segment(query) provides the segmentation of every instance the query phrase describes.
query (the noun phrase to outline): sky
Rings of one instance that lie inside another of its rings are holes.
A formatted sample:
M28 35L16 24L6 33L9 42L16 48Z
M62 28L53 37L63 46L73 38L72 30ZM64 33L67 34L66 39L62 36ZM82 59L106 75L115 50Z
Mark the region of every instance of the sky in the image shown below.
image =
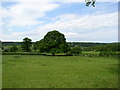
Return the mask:
M5 41L21 41L26 37L30 38L34 42L42 39L46 33L53 30L57 30L65 35L67 43L68 42L102 42L100 43L117 42L118 40L118 0L110 0L106 0L106 2L98 0L97 1L95 5L97 6L92 8L91 4L88 8L85 4L84 0L63 0L65 1L59 0L11 0L11 2L7 0L3 0L5 1L1 1L0 6L0 40Z

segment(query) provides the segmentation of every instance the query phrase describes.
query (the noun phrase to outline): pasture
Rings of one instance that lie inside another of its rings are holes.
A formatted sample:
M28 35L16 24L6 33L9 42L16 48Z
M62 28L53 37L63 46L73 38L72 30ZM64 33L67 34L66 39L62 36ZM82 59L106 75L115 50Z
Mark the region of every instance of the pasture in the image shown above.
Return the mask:
M97 57L93 57L73 56L47 56L29 55L3 55L3 60L2 64L3 70L3 83L2 81L3 88L117 88L118 86L118 72L117 70L118 66L118 62L117 58Z

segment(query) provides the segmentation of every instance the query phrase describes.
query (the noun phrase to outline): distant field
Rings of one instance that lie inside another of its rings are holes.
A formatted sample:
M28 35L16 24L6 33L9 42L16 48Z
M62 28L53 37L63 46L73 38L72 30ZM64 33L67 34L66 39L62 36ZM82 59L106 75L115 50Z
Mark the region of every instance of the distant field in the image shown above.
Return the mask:
M98 52L92 51L84 51L81 53L86 54L99 54L101 52L97 51Z
M115 58L92 57L72 56L46 56L24 55L20 56L20 55L15 56L9 55L3 55L3 88L117 88L118 86L118 70L117 72L118 64L118 60Z

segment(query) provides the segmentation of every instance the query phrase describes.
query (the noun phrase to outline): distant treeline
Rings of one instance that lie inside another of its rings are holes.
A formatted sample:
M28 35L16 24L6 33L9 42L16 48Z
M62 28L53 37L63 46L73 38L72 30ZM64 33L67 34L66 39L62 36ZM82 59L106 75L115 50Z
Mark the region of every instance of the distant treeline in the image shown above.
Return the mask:
M82 48L82 51L120 51L120 43L99 43L85 42L67 42L68 45L72 48L79 46ZM2 47L6 47L17 46L18 47L22 45L24 43L22 42L2 42ZM33 48L35 43L36 42L32 42Z
M11 46L22 45L22 42L2 42L2 46Z
M90 47L102 45L111 44L109 43L98 43L86 42L67 42L70 47L80 46L83 47Z
M66 42L66 40L65 35L59 32L60 31L52 30L54 31L49 31L44 37L44 38L38 41L34 42L31 41L33 40L27 37L24 38L22 42L2 42L2 46L0 46L0 48L4 55L9 54L9 55L18 54L23 55L23 54L31 55L35 54L33 55L45 53L50 53L54 56L59 53L64 54L68 56L74 55L95 56L93 55L98 56L118 56L116 55L120 54L120 43L101 43L85 42ZM97 53L96 55L91 53L94 52L99 52L99 54ZM81 53L83 52L91 52L89 53ZM29 53L22 53L24 52L31 52ZM16 53L13 53L14 52ZM36 53L33 53L34 52Z
M116 50L115 51L117 50L120 51L118 47L120 47L120 43L100 43L86 42L67 42L67 43L70 47L74 47L79 46L83 48L85 52L86 51L109 51L109 49L112 49L112 51ZM23 42L2 42L2 46L4 47L5 46L21 46ZM32 42L33 45L35 42Z
M89 47L102 45L111 44L109 43L98 43L84 42L67 42L70 47L80 46L83 47ZM2 42L2 46L11 46L22 45L22 42ZM36 42L31 42L34 43Z
M85 55L90 56L119 56L120 54L120 43L93 43L87 42L89 43L85 42L67 42L68 44L74 52L76 51L77 53L80 49L80 51L86 51L90 52L88 51L96 52L96 51L100 53L94 53L96 54L89 52L91 53L83 53L79 55L87 56ZM24 42L2 42L3 51L3 55L40 55L42 54L38 52L34 53L31 52L27 53L23 53L21 47L23 43ZM35 42L32 42L32 46L31 49L33 52L34 50L35 52L34 47ZM79 48L78 47L78 46L82 48L81 49Z

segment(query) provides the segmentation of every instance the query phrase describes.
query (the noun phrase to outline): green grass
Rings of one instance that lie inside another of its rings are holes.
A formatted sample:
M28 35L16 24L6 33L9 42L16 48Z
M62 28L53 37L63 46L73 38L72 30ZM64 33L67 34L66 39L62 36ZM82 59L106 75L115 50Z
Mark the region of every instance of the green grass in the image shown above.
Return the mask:
M7 55L3 55L3 88L117 88L118 86L118 74L117 70L118 64L118 60L115 58L90 57L74 56L37 56L31 55L33 56L27 55L17 56Z
M97 52L93 51L83 51L82 54L86 54L95 55L99 55L100 52L96 51Z
M84 51L81 53L90 54L99 54L101 52L97 51Z

